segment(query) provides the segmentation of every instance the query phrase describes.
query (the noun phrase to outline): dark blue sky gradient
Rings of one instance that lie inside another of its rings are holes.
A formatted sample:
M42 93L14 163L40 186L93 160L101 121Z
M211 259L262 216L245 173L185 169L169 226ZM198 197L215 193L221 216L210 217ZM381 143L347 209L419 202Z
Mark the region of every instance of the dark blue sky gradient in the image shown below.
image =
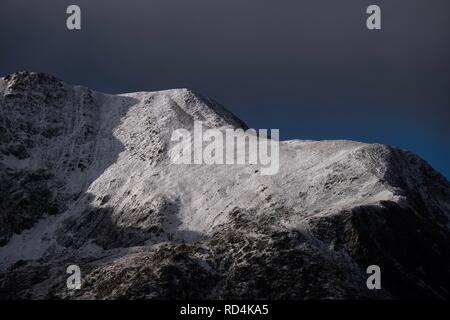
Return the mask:
M5 75L20 70L47 72L71 83L82 84L98 90L110 93L187 87L218 100L254 128L279 128L283 139L347 139L388 144L407 149L418 154L444 175L450 178L450 1L446 0L307 0L122 0L0 0L0 74ZM65 28L66 6L77 3L82 9L82 31L70 32ZM369 4L378 4L382 9L382 31L370 31L365 28L366 9Z

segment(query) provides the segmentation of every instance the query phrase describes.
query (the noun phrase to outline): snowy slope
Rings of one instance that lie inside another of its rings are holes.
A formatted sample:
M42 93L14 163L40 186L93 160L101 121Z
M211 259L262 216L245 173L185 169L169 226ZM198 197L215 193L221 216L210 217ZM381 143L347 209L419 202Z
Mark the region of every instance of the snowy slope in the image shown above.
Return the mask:
M280 172L272 176L263 176L256 165L174 165L169 158L171 132L179 128L192 129L194 121L201 121L209 128L246 128L245 124L217 103L185 89L112 95L95 92L83 87L69 85L45 74L21 72L5 77L0 82L0 270L0 297L67 298L279 298L450 297L450 190L448 181L417 156L388 146L347 141L283 141L280 147ZM74 293L65 288L65 266L78 263L86 275L85 287ZM371 292L365 286L365 267L376 263L386 272L383 291ZM17 282L18 274L26 274L26 281Z

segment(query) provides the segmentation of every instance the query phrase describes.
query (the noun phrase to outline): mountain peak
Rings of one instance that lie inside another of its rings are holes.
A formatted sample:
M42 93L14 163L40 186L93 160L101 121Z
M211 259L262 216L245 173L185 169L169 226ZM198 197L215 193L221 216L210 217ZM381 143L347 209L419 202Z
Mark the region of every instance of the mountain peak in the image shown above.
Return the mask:
M2 78L3 84L0 88L2 95L5 99L21 99L22 101L26 99L45 95L54 96L61 94L64 90L65 83L53 76L44 73L21 71L6 76ZM40 100L35 102L41 102Z
M5 76L1 79L8 82L9 85L12 85L20 83L22 84L37 85L53 84L62 83L62 81L52 75L40 72L19 71Z

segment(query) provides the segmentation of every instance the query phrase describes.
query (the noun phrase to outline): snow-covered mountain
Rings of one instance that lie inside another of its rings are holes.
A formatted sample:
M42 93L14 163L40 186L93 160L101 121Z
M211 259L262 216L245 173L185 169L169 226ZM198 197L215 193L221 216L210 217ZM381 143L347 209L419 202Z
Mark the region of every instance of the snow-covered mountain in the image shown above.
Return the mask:
M178 128L192 129L194 121L201 121L209 128L247 128L244 123L217 103L186 89L109 95L65 83L51 76L39 73L19 72L0 79L0 298L85 298L223 299L396 298L450 298L450 183L424 161L409 152L382 145L345 141L284 141L280 143L280 173L270 176L261 175L256 165L175 165L169 159L171 133ZM79 291L66 289L66 267L73 264L80 266L82 273L82 287ZM382 290L368 290L366 268L370 265L379 265L382 272Z

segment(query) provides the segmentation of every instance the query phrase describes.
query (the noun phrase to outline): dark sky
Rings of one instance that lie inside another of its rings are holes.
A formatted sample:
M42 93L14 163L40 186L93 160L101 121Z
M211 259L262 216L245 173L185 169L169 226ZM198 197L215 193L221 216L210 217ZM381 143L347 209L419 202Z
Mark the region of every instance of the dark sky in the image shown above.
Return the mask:
M97 90L112 93L187 87L216 99L254 128L280 128L281 139L346 139L384 143L408 149L421 156L442 173L450 178L450 0L440 0L234 0L0 0L0 74L4 75L20 70L47 72L71 83L82 84ZM82 8L82 30L74 32L66 29L66 7L76 3ZM366 30L366 7L375 3L382 8L382 31Z

